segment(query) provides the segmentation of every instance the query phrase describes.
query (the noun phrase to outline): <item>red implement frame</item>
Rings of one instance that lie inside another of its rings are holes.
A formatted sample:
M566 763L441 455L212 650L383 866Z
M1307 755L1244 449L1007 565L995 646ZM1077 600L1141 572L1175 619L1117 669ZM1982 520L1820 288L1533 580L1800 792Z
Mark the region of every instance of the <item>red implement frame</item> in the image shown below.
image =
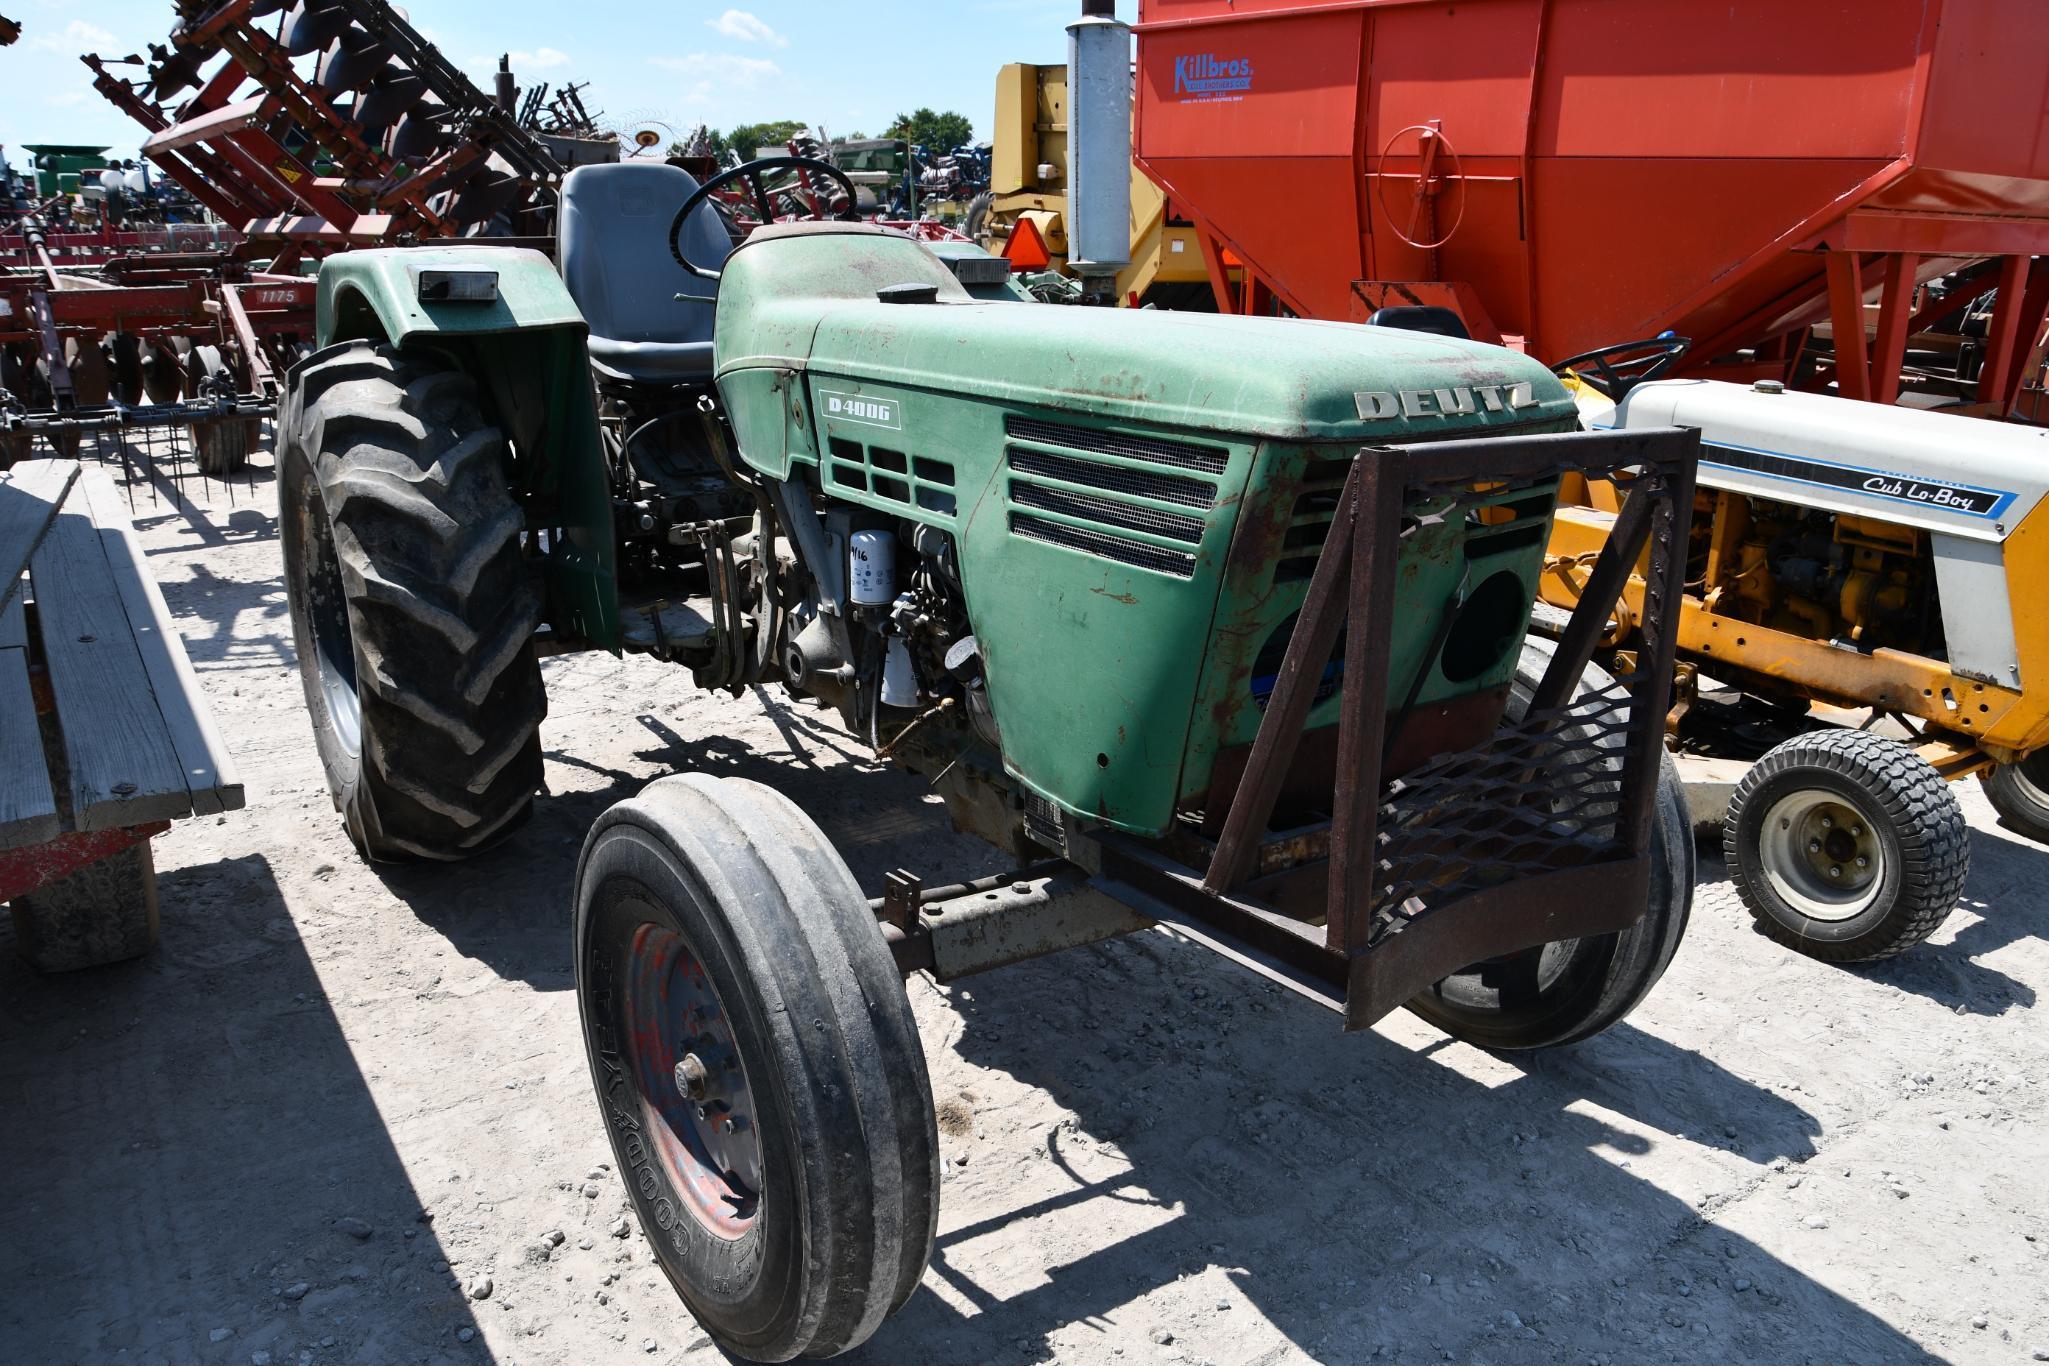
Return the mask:
M295 71L291 56L252 13L252 0L226 0L176 29L172 45L208 58L217 48L229 57L171 119L133 83L119 78L96 56L83 57L101 94L150 132L142 152L167 176L250 239L249 255L284 253L271 263L279 271L301 255L319 256L347 247L456 236L461 226L432 205L437 196L462 184L495 154L533 186L559 179L560 167L546 149L425 41L383 0L347 0L353 22L382 43L441 95L457 125L445 151L418 165L397 159L372 142L327 92Z

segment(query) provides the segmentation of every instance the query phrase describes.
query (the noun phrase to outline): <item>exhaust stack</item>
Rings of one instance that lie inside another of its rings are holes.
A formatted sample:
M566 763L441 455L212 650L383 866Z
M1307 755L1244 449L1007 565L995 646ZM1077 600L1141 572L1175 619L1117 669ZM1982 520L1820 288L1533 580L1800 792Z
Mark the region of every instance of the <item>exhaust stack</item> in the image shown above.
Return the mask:
M1131 31L1115 17L1114 0L1083 0L1083 17L1068 27L1068 218L1069 268L1082 279L1086 297L1114 303L1115 275L1130 262L1132 145Z

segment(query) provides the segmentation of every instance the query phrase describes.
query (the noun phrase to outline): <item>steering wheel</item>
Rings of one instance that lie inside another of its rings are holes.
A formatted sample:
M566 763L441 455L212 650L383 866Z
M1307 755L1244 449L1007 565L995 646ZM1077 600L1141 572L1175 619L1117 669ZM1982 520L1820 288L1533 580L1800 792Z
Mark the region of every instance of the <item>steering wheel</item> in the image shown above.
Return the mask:
M1691 339L1667 334L1656 338L1607 346L1573 356L1554 364L1552 372L1561 376L1569 370L1577 372L1584 366L1591 367L1593 373L1578 376L1612 401L1618 401L1636 385L1662 378L1685 356L1691 345Z
M764 172L788 167L815 173L837 182L844 195L831 197L844 205L834 217L844 221L857 221L855 184L839 167L818 158L795 156L761 158L721 172L700 185L678 211L668 230L668 244L675 261L683 269L697 277L715 282L721 278L721 272L696 264L685 255L681 245L681 232L696 210L722 188L737 181L744 181L750 190L755 210L762 224L776 221L773 199L762 178ZM815 203L820 196L816 191L809 191ZM776 190L776 194L788 193L787 188Z

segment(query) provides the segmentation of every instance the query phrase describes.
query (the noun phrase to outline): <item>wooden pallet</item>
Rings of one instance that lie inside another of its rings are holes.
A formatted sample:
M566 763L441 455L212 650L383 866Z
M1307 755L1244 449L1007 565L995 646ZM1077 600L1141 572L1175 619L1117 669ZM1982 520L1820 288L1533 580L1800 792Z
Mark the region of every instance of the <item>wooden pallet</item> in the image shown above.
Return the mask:
M194 673L117 495L106 473L64 460L32 460L0 473L0 850L22 849L74 834L116 830L241 808L246 800L234 764L208 713Z

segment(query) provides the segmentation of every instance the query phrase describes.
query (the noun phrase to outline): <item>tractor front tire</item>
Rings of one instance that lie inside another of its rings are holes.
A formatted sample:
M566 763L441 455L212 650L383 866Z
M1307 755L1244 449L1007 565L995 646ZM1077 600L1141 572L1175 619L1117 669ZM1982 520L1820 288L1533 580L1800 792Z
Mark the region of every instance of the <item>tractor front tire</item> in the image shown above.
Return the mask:
M281 539L299 669L331 793L359 850L371 859L459 859L482 851L524 819L543 774L539 735L546 700L532 639L540 608L522 549L523 514L510 489L506 443L484 419L472 378L442 362L359 341L318 353L298 370L278 420Z
M2014 764L2003 764L1982 776L1981 783L1987 797L2004 824L2025 837L2039 843L2049 844L2049 750L2037 752Z
M1474 964L1442 980L1407 1004L1411 1011L1458 1040L1498 1051L1526 1051L1580 1042L1620 1022L1646 998L1670 964L1689 923L1695 871L1695 851L1683 788L1671 756L1662 754L1653 802L1648 899L1643 918L1618 933L1563 940ZM1507 707L1511 716L1522 716L1553 655L1551 642L1532 640L1525 644ZM1590 665L1575 688L1579 696L1608 686L1611 676ZM1612 759L1618 770L1623 759L1618 743ZM1589 744L1614 742L1589 738Z
M938 1139L930 1085L911 1007L881 929L850 872L820 831L790 799L755 783L693 774L663 778L602 814L587 838L577 874L574 921L577 992L591 1074L622 1179L657 1261L691 1311L724 1351L749 1362L838 1355L859 1345L918 1288L933 1247L939 1196Z
M1941 775L1920 756L1893 740L1863 731L1830 729L1795 737L1770 750L1744 775L1731 798L1724 826L1724 857L1732 881L1762 934L1811 958L1838 963L1888 959L1925 940L1954 910L1969 870L1969 833L1960 806Z

